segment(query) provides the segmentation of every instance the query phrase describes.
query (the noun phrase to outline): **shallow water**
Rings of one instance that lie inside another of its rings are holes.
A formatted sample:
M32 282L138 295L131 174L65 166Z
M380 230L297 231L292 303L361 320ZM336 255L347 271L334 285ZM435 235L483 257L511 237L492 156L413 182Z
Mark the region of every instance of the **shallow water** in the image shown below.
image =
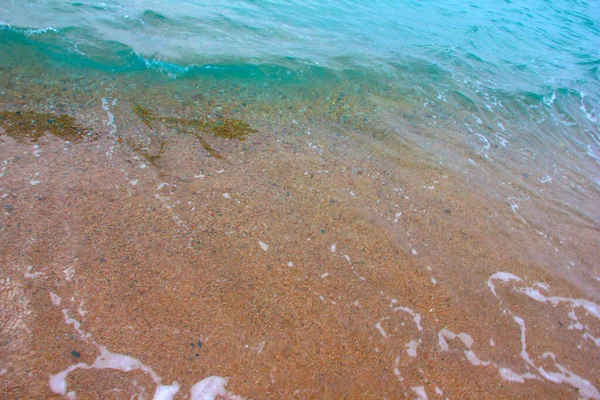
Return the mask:
M221 2L119 1L105 3L9 1L0 10L0 179L2 250L0 385L10 397L78 396L82 398L169 398L181 396L268 398L444 397L455 398L600 398L598 377L600 273L596 260L599 254L600 192L599 78L600 10L597 4L578 1L473 4L461 2Z

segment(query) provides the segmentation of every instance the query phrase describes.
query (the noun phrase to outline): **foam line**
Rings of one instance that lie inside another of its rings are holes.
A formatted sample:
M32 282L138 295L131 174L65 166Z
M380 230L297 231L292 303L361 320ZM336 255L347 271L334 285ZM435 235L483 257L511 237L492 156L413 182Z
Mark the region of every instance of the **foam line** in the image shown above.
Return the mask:
M423 331L421 324L420 325L421 318L420 314L417 313L413 310L408 307L401 307L403 306L395 308L394 307L394 311L403 311L409 313L412 317L413 315L413 320L417 327L418 331Z
M524 319L514 314L506 308L505 312L512 316L513 320L520 327L520 338L521 344L520 357L530 367L534 369L543 378L557 384L567 384L577 389L582 397L588 399L600 399L600 392L589 381L573 372L556 361L556 356L551 352L546 352L542 355L543 359L551 359L558 372L547 371L543 366L537 366L527 350L526 335L526 324ZM513 288L513 290L543 304L550 304L555 307L562 303L569 305L573 309L568 313L568 317L577 323L571 325L569 329L583 330L588 328L580 324L574 311L575 307L583 308L593 317L600 319L600 306L588 300L554 296L545 296L532 286L522 288ZM506 282L523 282L521 278L513 274L505 272L497 272L488 279L488 286L494 295L498 298L493 281L498 280ZM535 375L530 373L519 375L505 368L499 368L500 375L505 380L522 383L526 379L539 379ZM584 339L592 339L596 345L600 344L586 331L583 335ZM549 293L550 288L547 284L533 284L542 288ZM440 342L442 349L444 348Z
M543 377L552 382L559 384L566 383L578 389L580 395L587 399L600 399L600 392L587 380L572 372L560 364L556 363L555 358L556 357L550 356L554 362L554 366L561 371L560 373L556 372L548 372L542 366L538 367L531 359L527 351L526 336L526 328L524 320L517 316L513 316L514 321L519 325L521 332L521 350L520 355L523 360L537 371Z
M73 326L82 341L92 344L100 352L92 365L82 362L71 365L61 372L50 376L49 381L50 389L55 393L74 400L77 394L73 391L68 392L67 376L76 369L90 370L97 369L111 369L125 372L140 370L150 376L156 387L153 400L172 400L181 388L176 380L170 385L163 385L161 377L150 367L146 365L139 360L130 356L109 351L107 347L99 344L92 338L91 334L84 332L81 328L80 322L70 317L67 309L63 309L62 313L66 324ZM216 376L211 376L196 383L190 390L190 400L213 400L218 396L225 396L233 400L242 400L242 397L236 396L225 389L228 379ZM51 302L56 306L60 305L60 297L50 291Z

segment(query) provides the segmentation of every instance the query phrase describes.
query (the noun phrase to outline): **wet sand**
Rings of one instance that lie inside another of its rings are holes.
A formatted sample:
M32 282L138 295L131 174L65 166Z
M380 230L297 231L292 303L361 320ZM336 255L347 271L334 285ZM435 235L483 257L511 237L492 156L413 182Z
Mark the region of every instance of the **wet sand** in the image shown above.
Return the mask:
M228 377L226 397L319 399L394 398L600 398L600 310L597 291L576 285L594 272L594 261L600 253L597 228L573 227L566 243L541 235L512 208L473 186L451 169L422 155L415 147L391 138L373 139L336 125L270 124L256 115L251 124L258 131L242 141L203 136L223 158L212 157L194 136L178 133L159 122L151 129L109 100L95 105L96 119L87 118L99 138L69 143L48 134L35 143L0 135L1 268L0 389L2 398L64 398L70 390L80 399L154 398L156 387L148 367L168 386L177 381L180 389L175 398L188 398L191 386L210 376ZM138 360L148 368L126 372L116 369L75 369L66 376L64 393L51 390L50 378L78 363L94 364L103 347ZM550 209L538 219L552 219Z

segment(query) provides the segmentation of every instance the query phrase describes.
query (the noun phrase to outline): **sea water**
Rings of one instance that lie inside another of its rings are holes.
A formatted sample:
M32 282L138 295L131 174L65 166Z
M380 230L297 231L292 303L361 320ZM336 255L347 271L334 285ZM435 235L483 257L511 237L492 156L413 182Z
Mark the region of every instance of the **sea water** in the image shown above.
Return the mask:
M485 4L457 1L263 1L121 1L93 2L4 0L0 12L0 63L3 101L8 104L36 103L37 108L56 109L61 99L63 108L75 90L89 92L108 83L122 96L156 109L171 107L147 91L160 86L165 97L189 107L204 107L204 112L247 113L260 109L274 119L286 117L291 121L330 122L368 131L382 130L412 142L458 169L483 165L468 154L476 155L500 173L498 183L522 178L524 186L535 192L549 182L569 193L570 199L555 206L573 208L598 224L600 212L589 204L599 193L600 138L598 134L600 89L600 5L595 2L564 0L551 3L539 0L527 2L492 1ZM435 134L434 142L417 133L416 124ZM518 208L518 200L506 200ZM457 158L456 147L464 149Z

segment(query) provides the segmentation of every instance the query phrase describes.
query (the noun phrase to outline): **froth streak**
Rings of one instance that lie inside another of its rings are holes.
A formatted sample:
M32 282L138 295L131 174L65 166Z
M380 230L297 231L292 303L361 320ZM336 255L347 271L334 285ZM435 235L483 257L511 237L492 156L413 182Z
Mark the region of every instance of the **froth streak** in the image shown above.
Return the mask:
M93 345L100 353L91 365L81 362L70 366L58 373L50 376L48 383L53 392L71 399L76 399L76 392L68 390L67 378L70 373L78 369L90 370L97 369L109 369L127 372L135 370L140 370L150 376L156 387L153 400L172 400L181 388L176 380L170 385L163 385L161 377L150 367L133 357L109 351L107 347L99 344L92 338L91 334L84 332L81 328L81 324L77 320L70 318L67 308L62 311L66 323L73 326L82 340ZM210 376L192 386L190 393L191 400L214 400L216 396L226 396L230 399L239 400L243 398L233 395L225 389L228 379L216 376ZM60 305L60 298L55 293L50 292L52 303L56 306Z

